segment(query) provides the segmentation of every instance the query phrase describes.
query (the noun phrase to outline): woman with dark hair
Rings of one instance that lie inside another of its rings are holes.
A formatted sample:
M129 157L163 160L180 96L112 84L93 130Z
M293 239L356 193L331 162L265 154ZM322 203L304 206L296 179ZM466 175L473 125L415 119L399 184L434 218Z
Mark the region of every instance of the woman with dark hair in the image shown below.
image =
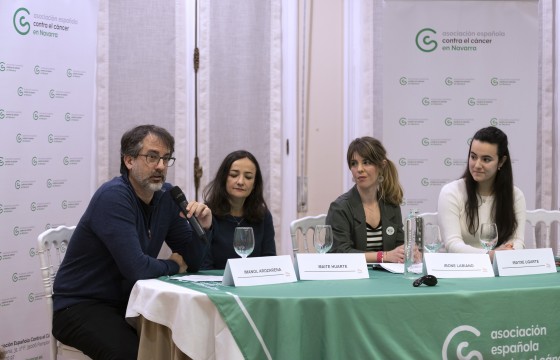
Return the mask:
M525 213L526 209L525 197L521 190L513 185L512 165L508 147L507 134L495 127L487 127L479 130L474 135L469 148L468 163L462 178L445 185L440 192L438 204L438 219L447 251L457 253L486 253L479 241L479 235L481 224L495 222L498 229L498 240L495 250L524 249L524 230L526 217ZM492 260L494 254L493 250L488 252Z
M393 162L387 158L386 150L378 139L366 136L353 140L349 146L347 153L347 162L355 183L354 187L331 203L326 219L326 224L332 225L333 233L333 247L331 252L348 253L365 253L366 261L370 263L393 262L401 264L404 260L404 235L400 205L403 199L403 191L398 178L397 170Z
M213 212L213 238L210 250L203 262L203 269L224 269L228 259L239 257L233 247L233 235L236 227L252 227L255 239L255 247L250 257L269 256L276 256L275 235L272 216L263 197L263 181L260 167L256 159L250 152L243 150L238 150L227 155L220 166L213 181L208 184L203 193L203 197L206 204Z

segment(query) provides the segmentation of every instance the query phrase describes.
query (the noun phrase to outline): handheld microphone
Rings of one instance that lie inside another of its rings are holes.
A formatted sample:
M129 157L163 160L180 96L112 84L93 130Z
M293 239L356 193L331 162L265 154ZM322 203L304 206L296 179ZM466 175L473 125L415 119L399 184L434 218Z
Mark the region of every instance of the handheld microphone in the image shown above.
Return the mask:
M179 207L181 211L185 216L189 222L191 226L195 231L199 238L200 238L207 242L206 234L199 222L194 215L189 218L187 215L186 207L188 202L184 193L178 186L175 186L170 190L171 196L174 201Z

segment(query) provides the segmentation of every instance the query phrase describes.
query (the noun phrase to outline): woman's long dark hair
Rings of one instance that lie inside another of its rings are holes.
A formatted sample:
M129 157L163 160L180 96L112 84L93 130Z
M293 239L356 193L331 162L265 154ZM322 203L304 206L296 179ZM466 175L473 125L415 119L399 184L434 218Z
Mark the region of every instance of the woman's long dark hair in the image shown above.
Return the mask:
M487 143L497 145L498 162L502 160L505 155L505 161L499 168L494 179L493 190L495 199L492 210L492 216L497 226L499 235L497 246L509 240L516 230L518 225L514 209L514 189L511 158L509 154L507 134L495 127L486 127L477 131L473 137L469 151L467 161L467 167L462 177L465 181L468 198L465 207L467 218L468 232L474 235L479 227L478 210L480 200L477 191L478 184L471 175L469 168L469 162L471 151L472 141L476 140Z
M267 206L263 194L263 181L260 167L256 159L250 152L243 150L238 150L227 155L218 169L215 177L206 187L203 192L203 197L206 204L212 211L213 215L219 217L223 217L231 213L231 206L226 186L228 176L232 165L235 161L246 158L250 160L256 167L253 190L244 202L243 209L243 217L248 221L254 223L261 222L264 218L267 210Z

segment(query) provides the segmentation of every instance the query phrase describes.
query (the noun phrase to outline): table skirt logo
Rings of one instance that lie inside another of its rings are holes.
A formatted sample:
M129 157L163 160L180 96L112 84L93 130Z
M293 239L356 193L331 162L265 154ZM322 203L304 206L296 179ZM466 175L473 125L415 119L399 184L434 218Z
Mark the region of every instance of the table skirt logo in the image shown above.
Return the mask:
M445 340L442 349L442 359L445 360L452 359L465 360L469 360L474 359L483 360L483 356L479 351L475 350L470 351L465 355L463 355L463 351L469 346L469 342L465 341L460 342L457 347L455 356L448 358L448 348L450 343L455 336L463 332L467 332L473 334L477 337L480 337L480 331L472 326L466 325L461 325L452 330L448 335Z

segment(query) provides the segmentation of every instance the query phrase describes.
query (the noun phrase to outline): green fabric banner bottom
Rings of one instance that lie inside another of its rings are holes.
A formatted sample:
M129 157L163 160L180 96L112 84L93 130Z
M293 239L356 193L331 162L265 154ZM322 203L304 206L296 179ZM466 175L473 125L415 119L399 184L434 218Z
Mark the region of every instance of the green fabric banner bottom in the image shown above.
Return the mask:
M413 287L412 282L401 275L378 270L369 270L370 279L325 281L299 281L295 283L246 287L225 286L217 282L182 282L165 277L160 280L206 293L217 308L246 359L472 359L560 360L560 277L559 273L509 277L459 279L440 279L435 287ZM201 271L199 275L220 275L222 271Z

